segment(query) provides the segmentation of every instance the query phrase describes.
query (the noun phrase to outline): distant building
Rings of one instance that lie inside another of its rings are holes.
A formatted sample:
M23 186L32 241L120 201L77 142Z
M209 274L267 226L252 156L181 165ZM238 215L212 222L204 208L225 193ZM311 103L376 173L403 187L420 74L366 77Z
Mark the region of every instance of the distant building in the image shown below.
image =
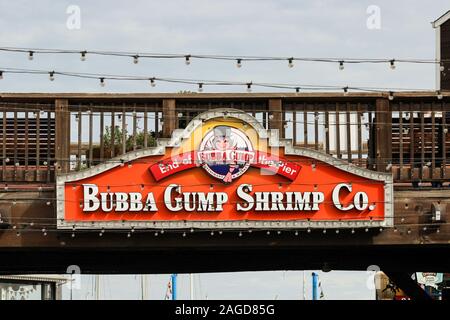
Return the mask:
M432 25L436 30L436 61L443 61L440 66L438 63L436 66L436 84L437 90L450 90L450 10L444 14L433 22L432 21Z
M62 294L62 285L71 280L67 276L55 275L0 275L0 300L61 300Z

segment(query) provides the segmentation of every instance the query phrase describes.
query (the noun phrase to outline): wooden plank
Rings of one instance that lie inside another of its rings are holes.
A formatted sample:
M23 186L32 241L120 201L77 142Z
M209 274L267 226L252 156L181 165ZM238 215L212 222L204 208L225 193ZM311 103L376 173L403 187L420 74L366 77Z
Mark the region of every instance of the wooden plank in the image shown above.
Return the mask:
M155 137L158 138L160 137L160 130L159 126L160 112L158 109L155 113L154 111L154 121L155 133Z
M82 117L81 106L79 106L78 113L78 128L77 132L78 136L77 137L78 143L77 162L77 170L81 170L81 156L82 132Z
M100 157L99 161L102 162L103 162L104 158L104 121L104 113L102 109L99 113L100 119L100 153L99 157Z
M110 128L111 132L110 153L110 157L113 158L115 157L115 113L114 108L113 111L111 113L111 126Z
M24 131L25 137L25 176L29 175L28 174L29 156L29 114L27 109L25 112L25 133Z
M330 154L330 138L329 127L330 129L329 122L329 113L327 109L325 112L325 145L326 153L329 154Z
M92 105L91 103L90 108L88 113L89 117L89 134L88 143L89 147L88 152L89 158L88 163L88 167L90 167L92 166L93 158L93 114Z
M349 103L347 103L346 120L346 136L347 144L347 158L349 163L353 162L352 161L352 157L351 138L351 120L350 107Z
M270 99L268 102L268 106L269 110L268 111L272 116L273 117L269 117L268 124L269 129L277 129L280 137L281 137L284 130L284 128L282 120L282 100L280 99Z
M421 158L420 165L421 163L420 172L420 179L424 179L424 175L425 157L425 139L424 120L424 111L420 112L420 133L421 141L420 146L421 154ZM421 103L422 111L423 109L423 103Z
M446 143L447 139L446 138L448 130L446 123L446 115L447 115L445 106L444 102L441 102L442 112L442 159L441 172L441 176L444 180L446 177L446 150Z
M377 171L387 171L387 163L392 161L392 110L390 105L389 100L384 98L385 99L376 99L376 125L375 123L376 130L376 152L377 150L376 159L377 159L376 166Z
M122 114L121 118L122 122L121 127L122 125L122 135L121 139L122 141L122 154L124 154L127 152L126 147L127 134L126 123L126 105L124 102L122 110Z
M432 139L431 143L432 147L431 154L431 166L430 179L434 179L434 173L436 165L435 158L436 147L435 124L435 119L434 102L432 103L431 120L431 139Z
M403 157L404 151L404 146L403 139L404 141L403 132L403 111L402 102L400 102L399 121L399 177L401 181L403 178L403 171L404 161Z
M340 147L340 118L339 107L339 103L336 103L335 106L336 106L335 119L335 130L336 138L335 136L336 144L336 155L339 159L342 158Z
M414 151L415 145L415 139L414 134L415 130L414 121L414 113L412 108L410 104L410 111L409 109L410 119L410 164L411 168L410 175L410 179L414 179L415 163L415 155Z
M148 115L147 104L145 104L144 107L144 148L148 148Z
M67 99L55 99L55 154L56 172L61 173L65 173L69 172L70 168L70 164L69 160L70 156L70 116Z
M303 123L304 135L303 144L306 149L308 146L308 116L306 108L306 104L304 102L303 107Z
M172 134L172 132L176 129L177 125L176 108L176 100L174 99L164 99L163 102L163 137L166 138L170 138Z
M46 113L47 115L47 158L46 156L47 160L46 181L50 183L51 177L51 130L51 113L48 109Z
M13 113L14 131L13 132L14 136L13 138L14 142L14 146L18 145L17 144L17 113L16 108L15 111ZM18 180L17 179L17 165L18 161L17 156L17 148L14 147L13 150L14 170L14 181Z
M314 138L315 150L318 150L319 148L319 114L316 110L314 113Z
M362 166L362 126L361 119L362 115L361 111L361 107L360 103L358 103L357 108L357 126L358 152L358 165Z
M137 118L136 103L134 104L133 115L133 131L132 136L133 150L134 152L137 148L137 143L136 139L137 133Z
M293 114L293 144L296 145L297 145L297 113L294 109Z
M6 128L7 122L6 120L7 114L4 108L3 115L3 122L2 120L3 125L3 129L2 138L3 142L2 147L2 154L3 158L2 163L2 181L6 181L6 156L7 158L6 149Z
M40 146L41 138L40 119L40 112L38 111L36 111L36 162L35 179L36 181L40 181Z

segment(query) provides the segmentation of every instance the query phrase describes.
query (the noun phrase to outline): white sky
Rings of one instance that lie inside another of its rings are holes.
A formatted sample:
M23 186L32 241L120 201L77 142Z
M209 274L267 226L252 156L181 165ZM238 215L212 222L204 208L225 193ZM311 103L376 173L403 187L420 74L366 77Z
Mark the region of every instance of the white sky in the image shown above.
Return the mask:
M435 58L435 34L430 22L449 9L448 0L349 1L242 0L212 1L201 0L141 1L12 1L0 0L0 46L52 48L195 54L262 55L317 57L392 58ZM339 71L336 64L296 63L293 69L288 68L286 61L265 63L247 62L239 70L233 62L217 62L193 60L190 66L186 66L183 60L140 60L139 64L133 64L131 59L88 56L86 62L81 62L78 55L57 56L37 54L33 61L29 61L26 54L0 53L0 69L7 67L182 78L306 84L350 86L397 87L413 89L431 89L435 87L433 65L399 65L393 71L386 65L346 65L345 70ZM196 298L225 299L298 299L302 297L302 272L284 272L280 271L225 274L204 274L197 278ZM0 92L176 92L180 90L196 90L193 86L165 84L152 88L145 82L110 82L102 89L96 80L75 79L58 77L52 83L43 75L6 75L0 82ZM372 299L375 292L366 288L367 272L332 272L320 275L326 299ZM139 280L132 276L102 278L102 298L139 298ZM169 275L150 276L149 297L162 300ZM381 10L381 29L369 30L366 26L367 15L366 10L369 5L378 5ZM69 30L66 26L68 5L78 5L81 10L81 29ZM89 298L91 278L84 277L82 290L73 292L76 298ZM188 276L180 275L180 297L188 298ZM243 92L245 88L206 88L204 92L229 91ZM310 285L307 291L310 299Z

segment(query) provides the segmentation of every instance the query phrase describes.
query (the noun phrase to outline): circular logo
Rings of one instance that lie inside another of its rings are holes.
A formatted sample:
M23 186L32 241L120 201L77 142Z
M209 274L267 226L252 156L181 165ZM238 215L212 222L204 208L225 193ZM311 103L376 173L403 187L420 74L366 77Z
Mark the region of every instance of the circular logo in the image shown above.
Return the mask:
M198 153L198 159L204 169L211 175L216 178L221 180L225 183L230 183L237 178L246 172L250 165L254 160L255 152L249 138L241 131L232 127L221 125L215 127L206 133L200 145Z

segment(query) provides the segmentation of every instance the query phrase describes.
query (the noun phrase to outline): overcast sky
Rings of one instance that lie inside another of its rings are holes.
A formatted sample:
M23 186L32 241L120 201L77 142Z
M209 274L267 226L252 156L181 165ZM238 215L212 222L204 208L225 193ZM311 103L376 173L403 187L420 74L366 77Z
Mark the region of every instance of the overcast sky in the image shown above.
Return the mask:
M241 55L262 55L312 57L391 58L435 58L435 33L430 23L450 8L448 0L350 1L248 0L206 1L166 0L138 1L12 1L0 0L0 46L54 48L82 50L104 50L165 53ZM410 89L435 89L434 67L430 65L413 65L401 64L393 71L386 65L346 65L342 72L336 64L310 63L296 63L294 69L287 68L287 61L273 62L246 62L238 69L232 61L194 61L187 67L182 60L142 60L134 65L131 59L90 56L82 63L77 55L36 55L34 60L29 61L26 54L0 53L0 68L19 68L180 78L324 85L390 87ZM196 298L223 299L302 299L302 273L277 271L227 274L206 274L196 277ZM155 89L145 82L109 82L103 89L96 80L64 78L59 76L52 83L43 75L19 75L5 74L0 83L0 92L176 92L180 90L196 90L193 86L174 84L159 84ZM375 293L366 286L368 274L364 272L332 272L320 275L325 295L327 299L372 299ZM140 298L139 278L134 276L101 278L101 298ZM154 275L149 278L149 298L163 299L169 275ZM367 7L374 4L380 8L380 29L367 29ZM80 29L68 29L67 22L69 15L65 12L71 4L80 7ZM82 289L74 291L74 298L92 298L92 277L84 277ZM179 285L181 298L188 298L188 275L181 275ZM245 88L240 87L206 88L205 92L230 91L243 92ZM311 299L309 270L307 276L307 298Z

